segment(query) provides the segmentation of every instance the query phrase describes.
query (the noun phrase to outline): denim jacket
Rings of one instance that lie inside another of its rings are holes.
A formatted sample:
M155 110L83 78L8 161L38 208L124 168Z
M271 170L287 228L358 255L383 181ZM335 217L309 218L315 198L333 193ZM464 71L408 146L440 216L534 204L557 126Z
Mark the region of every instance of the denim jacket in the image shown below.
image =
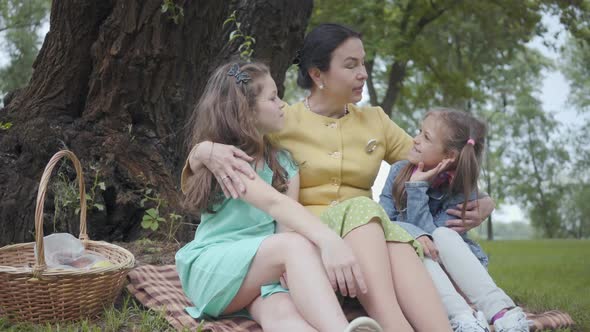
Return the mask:
M392 165L389 174L382 192L380 196L380 203L392 221L397 223L415 238L426 235L432 238L431 234L437 227L445 227L448 220L456 219L456 217L446 213L446 210L464 202L464 194L449 195L447 191L430 187L428 182L422 181L410 182L406 182L405 187L407 195L407 207L402 211L398 211L395 205L392 195L393 184L400 171L409 163L406 159ZM485 268L488 264L488 257L480 246L475 242L467 237L466 233L460 235ZM477 199L477 193L473 192L468 200ZM480 194L480 197L487 196Z

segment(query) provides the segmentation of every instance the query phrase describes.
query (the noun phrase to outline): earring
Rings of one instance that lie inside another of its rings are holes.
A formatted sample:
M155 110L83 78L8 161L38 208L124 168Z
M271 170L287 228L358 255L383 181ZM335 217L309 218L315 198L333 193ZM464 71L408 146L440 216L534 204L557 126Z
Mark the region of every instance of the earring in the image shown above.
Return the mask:
M324 89L324 85L322 82L319 86L319 89L322 90Z

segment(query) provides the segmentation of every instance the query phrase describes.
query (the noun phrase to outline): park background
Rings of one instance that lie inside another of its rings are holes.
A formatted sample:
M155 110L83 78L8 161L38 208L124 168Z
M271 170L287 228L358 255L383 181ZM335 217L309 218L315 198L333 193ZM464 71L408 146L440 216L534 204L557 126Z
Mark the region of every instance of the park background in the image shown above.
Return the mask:
M290 65L306 31L321 22L342 22L362 31L369 74L362 103L380 106L403 128L413 135L422 116L432 106L450 106L470 112L489 121L488 147L480 187L495 199L499 208L472 236L482 240L491 257L491 274L515 299L533 310L561 309L570 312L579 323L578 330L590 330L590 263L588 259L590 230L590 1L582 1L332 1L230 1L193 3L173 0L92 2L88 1L0 0L0 221L0 245L32 240L34 200L41 171L51 154L62 148L71 148L85 163L91 238L113 241L158 241L180 243L189 240L197 220L182 211L178 201L178 175L184 154L181 136L186 110L197 98L212 67L237 55L268 61L287 103L301 101L306 94L295 86L296 66ZM54 179L46 213L46 231L76 231L77 197L70 166L63 164ZM388 169L384 164L374 187L374 197L378 196Z

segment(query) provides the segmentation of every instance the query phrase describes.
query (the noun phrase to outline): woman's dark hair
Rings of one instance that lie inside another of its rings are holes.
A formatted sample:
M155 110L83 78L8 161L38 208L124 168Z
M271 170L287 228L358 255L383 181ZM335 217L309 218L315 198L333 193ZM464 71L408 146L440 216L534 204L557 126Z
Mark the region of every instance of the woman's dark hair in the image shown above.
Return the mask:
M306 35L303 47L298 53L297 63L299 67L297 82L298 86L305 89L310 89L313 85L313 81L309 75L308 70L315 67L324 72L329 70L330 62L332 58L332 54L334 50L348 39L353 38L361 39L361 34L354 30L341 24L331 23L325 23L319 25Z

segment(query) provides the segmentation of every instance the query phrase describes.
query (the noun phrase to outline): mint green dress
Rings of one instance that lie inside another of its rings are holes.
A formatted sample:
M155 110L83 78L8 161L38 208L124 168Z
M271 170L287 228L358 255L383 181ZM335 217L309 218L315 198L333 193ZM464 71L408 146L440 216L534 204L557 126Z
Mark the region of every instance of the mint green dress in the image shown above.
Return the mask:
M182 247L176 254L176 266L184 292L194 305L185 309L193 318L219 317L231 302L239 290L260 245L265 238L275 233L275 222L271 216L240 199L226 199L213 209L218 212L214 214L203 213L194 240ZM297 167L286 152L281 152L278 159L290 178L297 173ZM285 291L278 283L261 287L262 296L267 296L275 292ZM264 181L271 184L273 173L265 162L262 170L256 172Z

